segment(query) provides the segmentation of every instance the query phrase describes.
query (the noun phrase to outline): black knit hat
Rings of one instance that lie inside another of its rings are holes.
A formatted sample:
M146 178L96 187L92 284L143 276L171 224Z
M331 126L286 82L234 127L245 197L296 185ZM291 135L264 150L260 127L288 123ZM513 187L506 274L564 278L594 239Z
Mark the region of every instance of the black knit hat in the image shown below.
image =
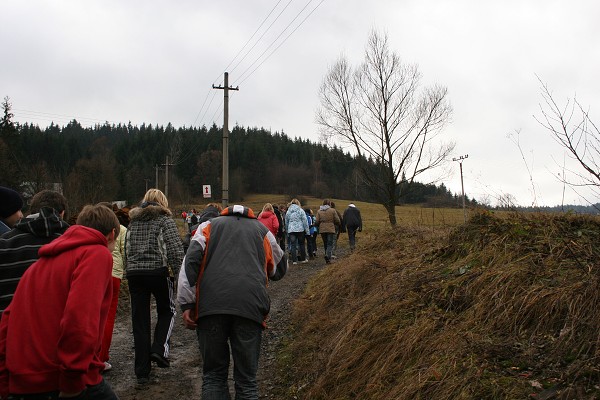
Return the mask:
M9 188L4 187L0 186L0 218L6 218L12 215L23 208L23 201L19 193Z

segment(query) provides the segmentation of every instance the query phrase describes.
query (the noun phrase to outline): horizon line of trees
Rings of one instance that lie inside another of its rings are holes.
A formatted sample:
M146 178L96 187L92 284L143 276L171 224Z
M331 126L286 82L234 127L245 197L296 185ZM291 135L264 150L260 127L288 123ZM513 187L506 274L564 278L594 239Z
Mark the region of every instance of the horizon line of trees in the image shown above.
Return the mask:
M0 127L0 184L18 189L27 196L43 189L61 187L73 210L77 210L85 204L109 200L124 200L129 204L138 203L148 187L154 187L158 175L158 187L165 188L165 164L169 163L169 200L171 204L191 204L202 197L202 185L211 184L214 199L221 199L222 129L215 124L210 127L185 127L175 128L171 125L98 124L92 127L83 127L76 119L64 126L52 125L42 129L36 124L3 123ZM358 168L359 160L336 146L331 147L299 138L291 139L283 132L272 133L264 128L247 128L235 126L229 135L229 161L230 171L229 196L231 201L242 201L247 193L267 193L341 198L372 202L378 202L361 177ZM444 185L425 184L403 180L399 185L403 189L399 204L424 203L433 207L462 207L462 198L450 192ZM467 203L474 206L477 202L466 197Z

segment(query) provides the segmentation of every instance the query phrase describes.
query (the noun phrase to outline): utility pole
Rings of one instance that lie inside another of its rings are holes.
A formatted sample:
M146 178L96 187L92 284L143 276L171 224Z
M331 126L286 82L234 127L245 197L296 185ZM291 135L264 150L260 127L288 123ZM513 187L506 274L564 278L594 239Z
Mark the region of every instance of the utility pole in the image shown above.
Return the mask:
M228 130L229 108L229 90L239 90L239 87L229 87L228 76L228 72L224 72L224 86L218 86L212 85L213 89L224 89L224 112L223 135L223 148L222 152L223 156L222 187L222 205L224 209L228 206L229 196L229 179L228 144L229 134Z
M151 179L146 178L144 179L146 186L146 193L148 190L148 184L150 180Z
M158 182L159 176L158 172L159 170L160 169L158 164L156 164L155 167L155 188L158 188L159 180Z
M165 166L165 195L167 198L168 200L169 186L169 166L174 166L174 164L170 164L169 161L169 157L167 154L166 159L166 163L162 165Z
M464 155L457 158L453 158L453 161L455 161L459 162L460 168L461 183L462 191L462 200L463 210L464 222L466 223L467 218L466 215L465 200L465 196L463 178L463 173L462 164L464 160L468 158L468 154Z

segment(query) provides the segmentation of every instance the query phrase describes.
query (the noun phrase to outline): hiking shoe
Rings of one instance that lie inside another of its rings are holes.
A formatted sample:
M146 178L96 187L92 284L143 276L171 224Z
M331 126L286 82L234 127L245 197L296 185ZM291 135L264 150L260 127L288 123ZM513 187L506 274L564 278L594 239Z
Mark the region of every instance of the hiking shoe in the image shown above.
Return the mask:
M169 359L164 357L161 355L157 353L151 353L150 358L150 359L156 363L159 368L168 368L170 367L170 363Z
M135 387L135 389L140 390L145 390L149 389L150 380L149 377L138 377L137 379L137 383Z
M104 367L105 367L103 371L103 372L107 372L111 370L112 369L112 365L108 362L104 362Z

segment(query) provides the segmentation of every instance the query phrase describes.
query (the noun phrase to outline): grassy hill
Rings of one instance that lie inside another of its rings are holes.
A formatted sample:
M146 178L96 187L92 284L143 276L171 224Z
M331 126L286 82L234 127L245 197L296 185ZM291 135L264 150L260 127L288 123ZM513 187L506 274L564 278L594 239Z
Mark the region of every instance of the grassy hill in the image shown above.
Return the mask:
M467 224L433 229L425 222L430 211L411 210L412 222L402 219L399 229L383 228L374 233L363 232L356 252L349 258L328 267L313 280L295 308L293 330L279 356L283 398L318 399L594 399L600 398L600 221L592 217L561 215L542 215L474 213ZM445 221L449 221L452 213L440 211Z

